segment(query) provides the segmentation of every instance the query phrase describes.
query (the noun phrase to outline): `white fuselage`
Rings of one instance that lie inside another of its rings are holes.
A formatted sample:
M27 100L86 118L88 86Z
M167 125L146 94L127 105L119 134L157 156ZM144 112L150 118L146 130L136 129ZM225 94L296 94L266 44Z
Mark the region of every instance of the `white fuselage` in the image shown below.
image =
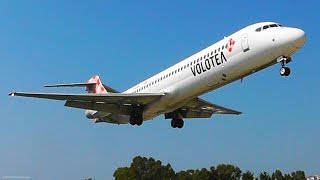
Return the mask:
M270 22L264 22L251 25L240 30L226 37L210 46L155 75L127 90L123 93L157 93L162 92L166 94L158 101L147 105L144 109L143 116L144 120L151 119L161 114L171 112L179 108L192 99L203 94L218 88L249 75L255 72L277 63L277 57L282 56L289 57L304 45L305 37L304 33L301 29L280 26L276 23ZM121 123L128 123L129 117L122 116L118 118ZM264 26L273 24L273 27L263 29ZM261 27L260 31L255 30Z

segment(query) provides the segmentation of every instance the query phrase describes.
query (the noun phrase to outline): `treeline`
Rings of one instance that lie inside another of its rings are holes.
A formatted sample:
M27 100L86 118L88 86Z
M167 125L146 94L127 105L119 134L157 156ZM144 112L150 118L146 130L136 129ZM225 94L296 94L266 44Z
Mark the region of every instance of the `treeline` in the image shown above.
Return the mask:
M133 158L132 164L128 167L120 167L116 169L113 175L116 180L241 180L239 179L246 180L304 180L306 179L304 171L296 171L289 174L284 174L279 170L277 170L271 174L266 173L268 172L263 172L256 176L251 172L247 171L243 172L239 167L233 165L227 164L222 164L208 168L196 169L195 170L191 169L185 171L175 172L170 164L165 165L164 166L160 160L156 160L150 157L151 158L142 157L138 156Z

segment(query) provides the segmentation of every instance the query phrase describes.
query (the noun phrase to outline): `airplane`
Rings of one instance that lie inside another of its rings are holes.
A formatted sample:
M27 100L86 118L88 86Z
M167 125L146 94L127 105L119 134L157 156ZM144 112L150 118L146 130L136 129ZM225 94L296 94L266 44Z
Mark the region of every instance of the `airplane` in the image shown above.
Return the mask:
M13 96L20 96L65 101L65 106L75 108L85 109L85 116L97 123L103 122L117 124L128 124L140 126L144 121L151 120L160 115L164 115L164 119L170 119L172 128L182 128L184 125L184 119L195 118L210 118L214 114L232 114L239 115L241 112L217 105L198 97L206 93L222 87L233 82L244 78L261 70L276 64L280 64L280 75L285 77L290 75L290 68L286 66L291 60L291 56L299 50L305 44L306 38L305 32L299 28L287 27L275 22L260 22L248 26L226 37L204 49L192 55L172 66L158 73L123 92L120 92L104 84L98 76L94 76L85 83L57 84L44 86L47 87L84 87L88 93L82 94L50 93L13 92L8 95Z

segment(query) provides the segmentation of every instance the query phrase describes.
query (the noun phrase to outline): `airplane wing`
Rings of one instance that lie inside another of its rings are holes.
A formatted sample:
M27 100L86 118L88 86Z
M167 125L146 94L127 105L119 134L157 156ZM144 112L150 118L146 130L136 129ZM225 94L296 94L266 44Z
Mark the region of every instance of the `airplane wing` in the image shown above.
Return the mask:
M137 94L129 93L109 93L97 94L93 93L85 94L76 94L54 93L40 93L18 92L14 92L9 94L11 96L18 96L29 97L46 99L57 100L61 100L69 102L90 103L118 104L129 104L142 105L147 104L154 101L158 99L165 94L161 93L135 93Z
M181 106L181 110L185 112L185 118L209 118L213 115L211 114L234 114L238 115L242 113L231 109L216 105L206 101L200 98L194 98L183 106L182 108Z

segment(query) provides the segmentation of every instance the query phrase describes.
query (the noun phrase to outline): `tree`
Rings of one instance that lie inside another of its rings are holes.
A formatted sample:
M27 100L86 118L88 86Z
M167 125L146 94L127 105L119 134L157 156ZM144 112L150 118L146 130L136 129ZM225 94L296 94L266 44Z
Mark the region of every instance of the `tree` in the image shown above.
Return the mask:
M238 167L228 164L220 164L222 165L218 165L215 171L215 174L218 179L223 180L239 180L241 177L241 173L242 171Z
M258 180L258 178L254 178L254 174L250 171L242 172L240 168L236 166L228 164L221 164L217 166L212 166L208 169L208 168L183 170L179 172L175 173L170 164L165 165L164 166L160 160L156 160L150 157L151 158L142 157L138 156L133 158L132 162L129 167L120 167L116 169L113 175L116 180L175 180L241 180ZM305 180L305 171L297 171L290 173L286 174L282 174L281 170L277 170L270 176L267 172L263 172L259 174L259 180Z
M272 175L272 179L275 180L284 180L284 178L281 171L280 170L276 170Z
M254 177L252 172L248 171L246 171L246 172L242 174L242 180L254 180Z
M156 159L137 156L133 160L130 167L121 167L116 170L113 175L115 179L122 180L122 179L129 180L137 179L142 180L169 180L174 179L175 175L175 173L172 168L170 164L164 165L162 165L162 162L158 160L154 160Z
M285 174L284 177L285 180L293 180L292 176L289 174Z
M130 172L128 167L121 167L119 168L115 171L113 175L116 178L114 179L125 180L134 180L135 177L133 176L131 177L130 173L128 172Z
M187 171L181 171L175 174L177 175L175 176L177 180L193 180L193 177L191 173Z
M297 180L305 180L306 179L305 174L305 172L303 171L298 170L298 171L293 172L291 173L292 179Z
M196 170L193 174L193 180L208 180L210 176L210 172L205 168L200 169L202 170Z
M262 180L272 180L270 176L267 172L262 172L261 174L260 172L259 179Z

